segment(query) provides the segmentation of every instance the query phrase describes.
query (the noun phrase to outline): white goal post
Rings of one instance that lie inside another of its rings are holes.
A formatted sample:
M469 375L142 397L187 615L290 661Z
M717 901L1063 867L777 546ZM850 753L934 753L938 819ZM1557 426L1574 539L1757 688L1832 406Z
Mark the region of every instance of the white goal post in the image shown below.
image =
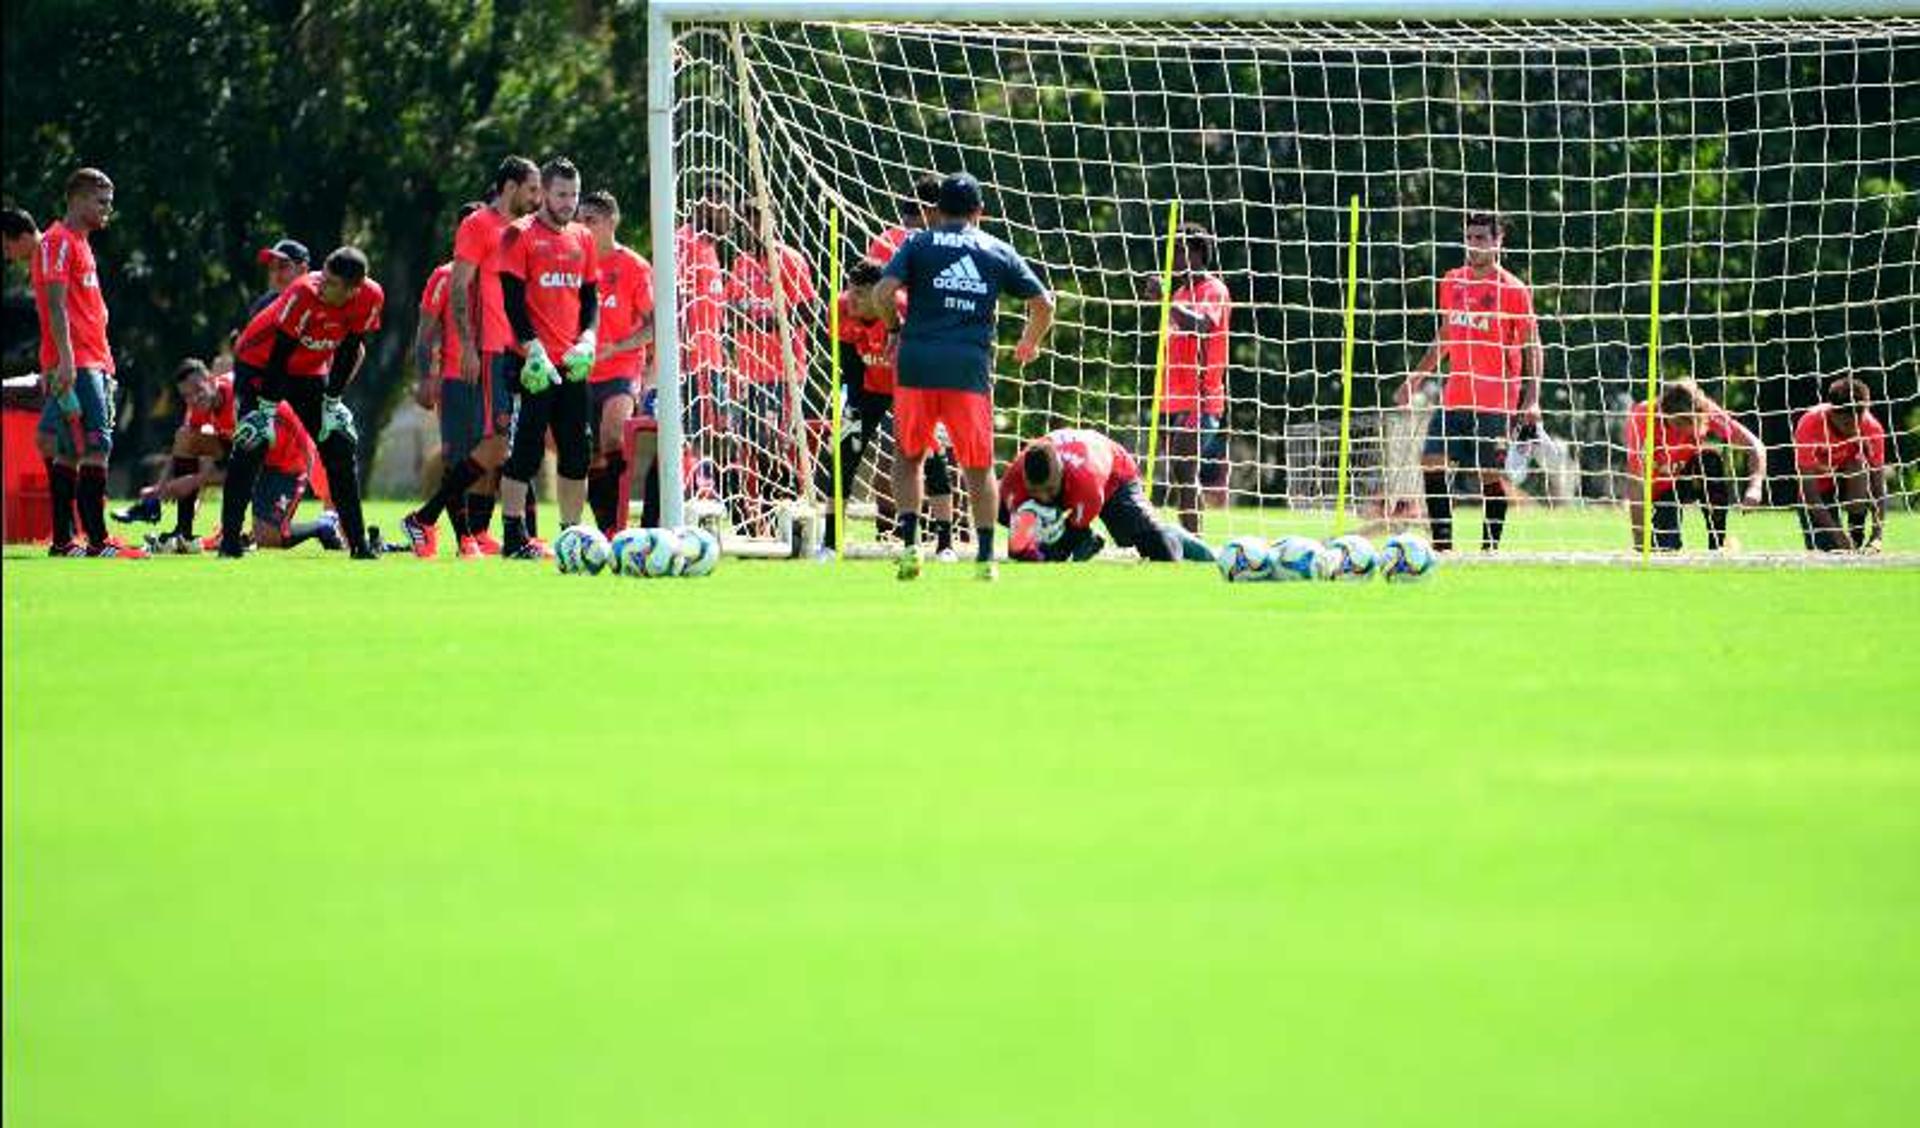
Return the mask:
M1098 426L1139 455L1175 420L1155 411L1159 304L1149 296L1170 203L1209 230L1233 309L1218 426L1202 444L1208 536L1327 532L1335 496L1354 499L1352 523L1385 528L1420 516L1422 450L1444 373L1407 407L1395 392L1438 333L1440 279L1462 263L1462 222L1469 212L1497 213L1507 227L1501 263L1529 287L1544 358L1544 438L1495 468L1513 484L1506 545L1523 557L1627 550L1628 418L1651 384L1690 378L1767 447L1763 465L1733 445L1724 470L1735 499L1750 476L1765 483L1760 513L1733 517L1732 544L1785 559L1812 542L1796 509L1795 423L1838 377L1861 378L1886 438L1887 505L1904 522L1920 473L1920 0L1307 0L1291 3L1238 0L654 0L649 6L647 112L656 309L683 312L656 320L662 520L680 524L696 500L736 538L784 538L791 513L822 510L832 398L829 279L900 218L915 175L966 168L986 187L989 229L1024 253L1061 297L1053 349L1026 370L997 366L996 455L1054 426ZM1343 317L1349 236L1358 242L1357 328L1349 367ZM1475 475L1455 473L1468 549L1480 526ZM1655 337L1651 230L1656 209L1666 221ZM708 260L689 266L673 233L704 224L722 232L688 242ZM848 491L870 511L880 449ZM1701 544L1700 513L1688 507L1687 548ZM755 301L751 328L735 312Z

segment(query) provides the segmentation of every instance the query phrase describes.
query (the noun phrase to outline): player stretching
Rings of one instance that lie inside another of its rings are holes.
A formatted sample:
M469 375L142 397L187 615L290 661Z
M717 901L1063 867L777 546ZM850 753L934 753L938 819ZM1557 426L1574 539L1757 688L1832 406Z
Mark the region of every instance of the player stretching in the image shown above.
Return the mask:
M275 440L280 405L286 403L315 440L350 552L355 559L373 559L378 552L367 543L357 475L357 433L353 417L341 398L356 376L365 357L366 337L378 329L384 298L380 285L368 276L368 260L359 249L345 245L327 256L321 271L301 276L247 325L235 354L235 386L241 418L236 426L222 505L220 555L235 558L244 552L240 537L241 521L256 478Z
M1885 428L1869 411L1870 391L1864 382L1848 376L1834 379L1825 390L1825 402L1805 412L1795 425L1794 442L1801 524L1810 551L1878 550L1884 530L1887 497Z
M1700 503L1706 521L1708 549L1718 551L1725 546L1728 513L1733 501L1727 464L1712 440L1737 443L1748 451L1748 480L1740 503L1747 508L1761 504L1767 455L1761 440L1709 397L1691 379L1666 383L1658 394L1655 420L1652 547L1665 552L1681 549L1681 504ZM1643 534L1644 455L1648 404L1643 401L1629 409L1624 434L1630 479L1628 487L1630 527L1635 551L1641 548Z
M625 429L637 406L636 396L646 395L646 414L652 415L651 388L640 388L647 380L647 356L653 337L653 271L649 261L616 240L621 216L617 199L607 190L587 193L580 205L581 222L593 236L599 260L598 291L600 307L597 354L588 380L588 418L595 454L588 471L587 497L597 523L609 536L626 525L626 514L619 511L620 482L625 469Z
M912 234L890 262L873 293L870 313L892 318L895 292L904 287L910 300L901 333L895 403L897 452L893 476L902 545L897 576L905 581L918 577L923 563L917 528L922 504L924 463L935 444L935 428L944 423L966 478L976 539L977 574L984 580L995 579L994 528L998 507L993 467L991 386L997 303L1002 291L1027 301L1028 318L1013 356L1022 367L1034 359L1053 320L1054 298L1016 250L977 227L984 205L978 181L960 172L941 182L938 226Z
M66 182L67 214L41 234L30 268L40 327L39 363L45 374L46 403L37 431L37 444L48 465L53 524L50 555L143 557L148 554L108 536L105 510L106 472L112 446L114 361L107 337L108 313L100 290L98 269L88 237L110 223L115 186L101 170L81 167ZM89 544L83 549L75 543L75 504Z
M1202 461L1219 457L1224 446L1224 378L1229 348L1228 329L1231 313L1231 297L1224 281L1209 271L1214 251L1213 235L1199 223L1182 223L1175 245L1175 289L1171 302L1162 420L1167 438L1168 493L1184 530L1196 535L1201 531L1204 502L1201 479ZM1161 290L1158 274L1148 276L1147 295L1157 301Z
M1511 435L1538 427L1544 359L1529 286L1499 264L1505 224L1491 213L1473 213L1465 221L1466 265L1447 271L1438 284L1441 331L1396 395L1396 402L1406 406L1444 357L1448 370L1440 408L1432 415L1421 456L1428 520L1435 550L1450 551L1453 544L1449 470L1458 464L1474 470L1485 502L1481 550L1494 553L1499 547L1509 500L1503 473L1504 447Z
M443 471L464 462L487 433L487 422L476 383L462 381L460 338L451 299L453 260L438 264L424 285L419 305L414 351L418 379L413 398L421 408L437 413ZM449 503L448 510L457 510L456 530L458 556L470 559L485 555L488 546L467 523L468 496L460 496ZM488 205L471 201L460 208L458 215L460 223Z
M541 168L542 206L536 214L516 222L501 240L500 277L505 314L517 344L519 394L509 429L510 452L502 472L503 558L525 559L544 558L548 549L529 535L526 513L530 484L544 457L547 435L551 430L557 458L559 500L563 527L578 523L583 509L590 458L587 379L596 353L598 255L592 234L575 220L581 177L572 162L556 157Z
M458 354L458 385L442 384L442 412L479 417L481 435L461 461L446 463L437 491L418 509L401 520L416 556L433 557L437 552L437 521L446 512L458 538L471 536L484 552L492 513L492 494L473 492L505 463L509 451L507 434L520 374L520 358L512 353L513 334L505 319L499 277L502 236L509 225L539 208L542 189L539 168L525 157L509 156L502 161L494 176L492 202L467 216L457 227L448 295Z
M1215 554L1193 534L1158 521L1147 499L1134 458L1123 446L1101 433L1088 429L1059 429L1029 443L1016 455L1001 482L1001 523L1010 525L1009 554L1014 560L1037 561L1087 560L1104 548L1104 541L1090 529L1097 516L1117 546L1135 549L1144 560L1212 562ZM1045 510L1020 510L1029 499Z

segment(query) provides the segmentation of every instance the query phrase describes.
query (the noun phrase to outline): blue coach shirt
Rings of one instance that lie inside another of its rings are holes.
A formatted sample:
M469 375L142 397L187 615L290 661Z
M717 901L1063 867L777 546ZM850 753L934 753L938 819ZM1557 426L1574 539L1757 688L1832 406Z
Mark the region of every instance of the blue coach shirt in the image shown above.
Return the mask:
M1013 247L969 224L954 223L913 233L885 267L885 274L903 283L910 302L900 336L898 382L900 386L985 392L990 390L997 302L1003 293L1027 300L1047 292L1034 272Z

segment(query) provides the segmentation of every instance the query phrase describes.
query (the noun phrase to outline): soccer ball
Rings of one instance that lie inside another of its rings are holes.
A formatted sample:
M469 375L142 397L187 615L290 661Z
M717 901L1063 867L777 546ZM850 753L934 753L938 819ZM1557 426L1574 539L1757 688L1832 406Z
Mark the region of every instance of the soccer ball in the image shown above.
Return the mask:
M1379 564L1379 554L1370 540L1357 534L1348 534L1332 539L1327 546L1338 554L1337 580L1367 580L1374 574Z
M1309 537L1288 536L1275 543L1272 549L1275 577L1282 580L1324 580L1333 578L1339 566L1340 558L1338 552Z
M607 565L611 557L611 547L606 537L597 529L584 525L576 525L563 529L553 545L557 568L564 574L599 574Z
M1256 537L1239 537L1228 541L1217 554L1216 563L1223 578L1229 582L1252 582L1270 580L1274 577L1274 563L1266 541Z
M625 529L613 539L611 546L613 563L617 573L634 579L671 575L680 559L679 541L672 531L661 529Z
M1379 569L1389 582L1410 582L1424 579L1438 564L1437 558L1426 540L1413 533L1401 533L1389 538L1384 544L1380 554Z
M703 576L711 573L717 565L721 552L719 541L713 534L704 529L693 526L683 526L673 531L679 542L679 564L675 574L691 577Z

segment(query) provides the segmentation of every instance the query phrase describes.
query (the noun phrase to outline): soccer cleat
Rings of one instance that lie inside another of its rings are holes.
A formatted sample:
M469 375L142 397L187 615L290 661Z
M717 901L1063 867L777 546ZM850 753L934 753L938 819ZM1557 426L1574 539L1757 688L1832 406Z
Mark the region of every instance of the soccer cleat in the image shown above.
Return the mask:
M408 513L402 520L403 529L410 543L414 555L421 558L431 558L437 555L437 525L430 525L420 521L415 513Z
M916 580L921 573L923 561L923 550L918 544L902 547L897 560L897 579L904 581Z
M351 560L377 560L382 554L376 541L350 549L349 554Z
M478 559L483 558L484 554L476 538L472 536L466 536L458 538L457 547L457 556L461 559Z
M148 493L126 507L110 511L110 515L117 523L156 523L162 518L162 502L156 493Z
M498 540L492 536L490 532L483 530L474 534L472 538L483 556L499 556L502 551L502 547Z
M193 555L201 552L202 546L198 539L175 532L162 534L149 534L145 539L146 548L150 555Z
M991 560L976 561L976 569L975 574L977 579L986 582L995 582L998 578L997 562Z
M100 558L115 557L131 559L147 559L150 554L143 549L129 545L115 537L109 537L98 545L91 546L86 552L87 556Z
M542 560L552 557L552 552L545 543L536 538L531 538L519 546L502 552L501 558L507 560Z
M956 552L953 548L949 547L938 550L935 555L934 559L938 562L944 564L950 564L957 563L959 558Z
M53 558L70 557L85 557L88 553L85 546L77 542L70 541L63 543L54 543L49 545L48 556Z

